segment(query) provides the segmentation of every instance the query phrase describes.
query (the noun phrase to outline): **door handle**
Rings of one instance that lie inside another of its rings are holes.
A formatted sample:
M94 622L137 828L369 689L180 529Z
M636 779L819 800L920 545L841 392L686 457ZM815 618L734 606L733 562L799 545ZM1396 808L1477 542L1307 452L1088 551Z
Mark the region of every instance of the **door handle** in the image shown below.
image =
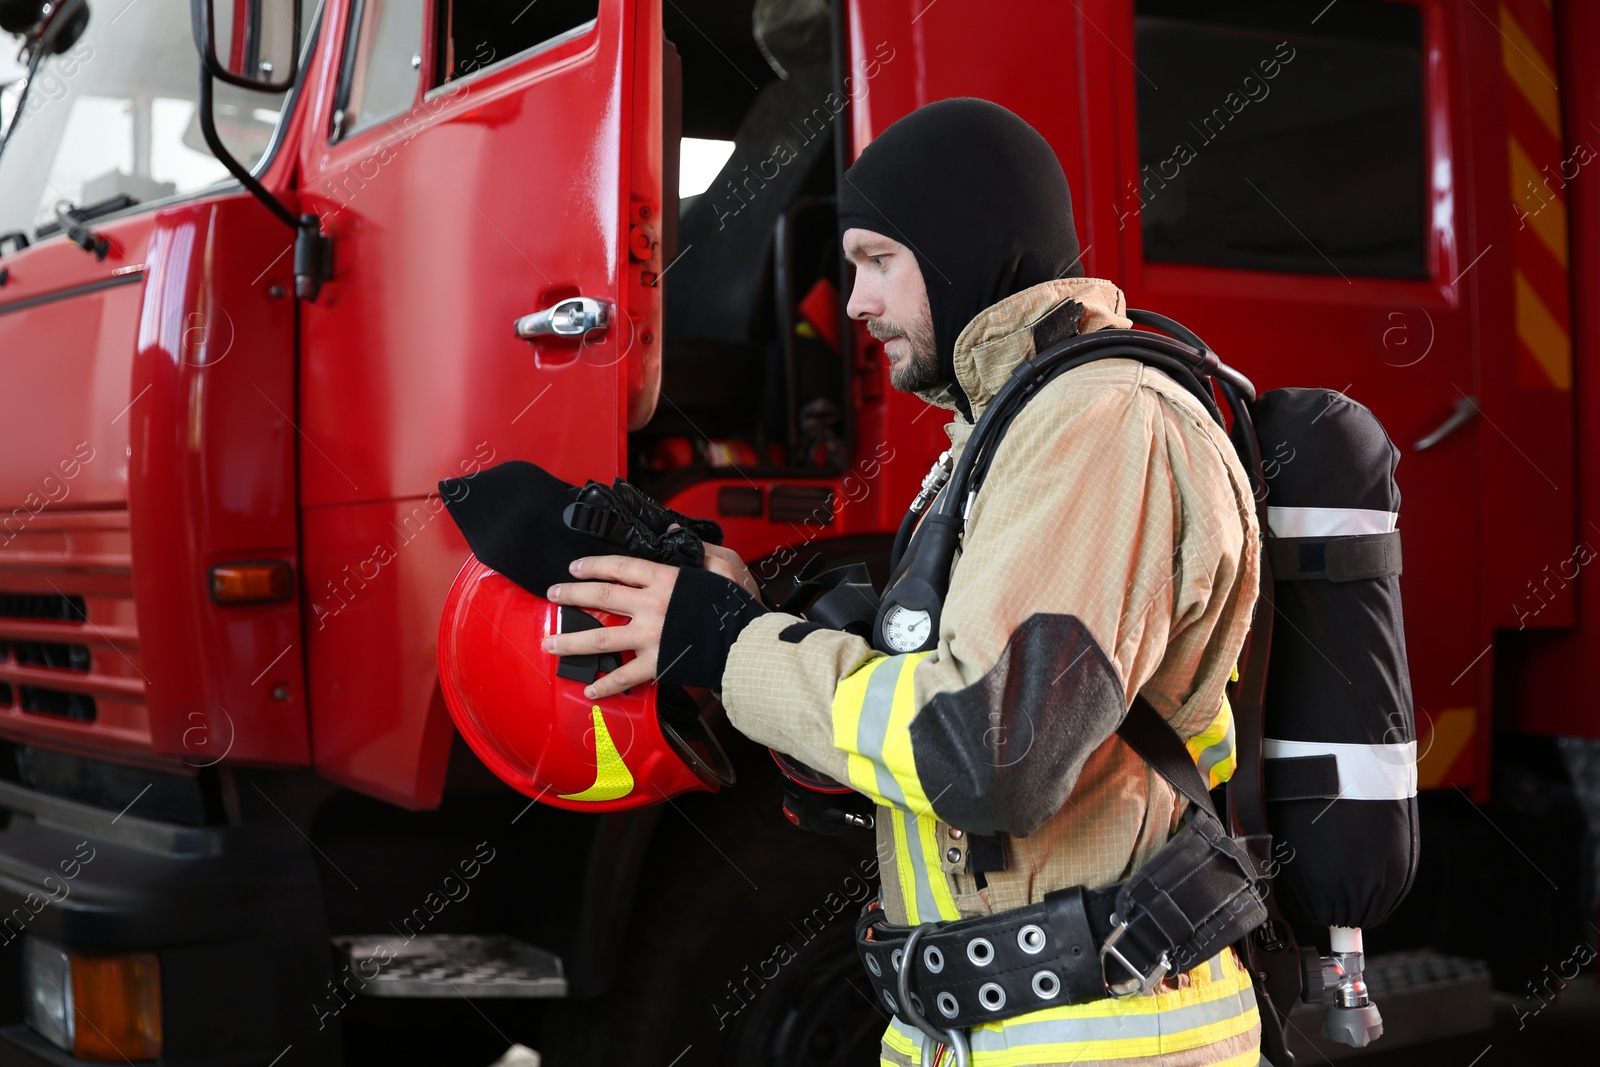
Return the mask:
M610 306L606 301L580 296L563 300L546 309L519 317L514 324L516 337L529 341L541 337L580 337L596 329L604 330L609 326Z
M1413 450L1420 451L1432 448L1468 422L1480 412L1476 398L1464 395L1458 402L1454 411L1444 422L1431 432L1415 442Z

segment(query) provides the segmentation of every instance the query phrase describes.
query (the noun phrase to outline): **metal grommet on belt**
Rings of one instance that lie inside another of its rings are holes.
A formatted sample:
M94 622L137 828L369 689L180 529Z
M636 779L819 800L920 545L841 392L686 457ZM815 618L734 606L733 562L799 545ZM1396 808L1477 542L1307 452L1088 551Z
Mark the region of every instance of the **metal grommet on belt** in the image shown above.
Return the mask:
M997 1011L1003 1008L1006 1002L1006 994L1004 988L994 982L986 982L979 988L978 999L985 1009L991 1011Z
M892 951L890 963L893 971L897 973L901 970L903 958L903 950L899 948Z
M1054 972L1047 970L1040 970L1034 974L1031 985L1034 993L1042 1000L1052 1000L1059 994L1061 987L1060 979Z
M940 948L931 945L924 948L923 959L924 964L930 973L940 973L944 967L944 958Z
M923 1050L923 1064L932 1064L934 1057L930 1055L930 1042L946 1043L955 1054L956 1067L970 1067L970 1047L965 1029L959 1027L940 1031L923 1016L908 985L913 967L908 965L898 971L897 988L902 1000L906 1002L906 1018L924 1034ZM930 922L918 926L906 939L904 946L905 957L908 963L914 964L917 944L924 935L937 929L937 924ZM947 992L941 992L936 999L941 1013L948 1018L954 1018L958 1011L954 997Z
M988 965L993 960L995 952L992 944L987 938L977 937L967 943L966 952L969 959L975 966L983 967Z
M881 977L882 973L881 965L875 955L865 952L864 956L867 969L871 972L874 977Z
M883 990L882 995L885 1005L892 1014L899 1015L899 1010L895 998L887 990Z
M1046 936L1042 928L1034 924L1028 924L1019 929L1016 937L1018 946L1021 950L1031 955L1038 954L1046 945Z

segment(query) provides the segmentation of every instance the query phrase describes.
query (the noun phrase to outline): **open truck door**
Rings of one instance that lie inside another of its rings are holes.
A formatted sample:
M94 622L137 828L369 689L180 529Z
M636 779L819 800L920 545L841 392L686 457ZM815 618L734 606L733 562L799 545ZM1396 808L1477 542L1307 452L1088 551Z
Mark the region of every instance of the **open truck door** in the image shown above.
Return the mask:
M445 594L467 551L437 492L437 482L515 457L533 461L572 481L624 474L627 430L648 420L655 401L660 351L662 44L659 0L542 0L537 5L459 0L368 0L351 11L346 34L319 53L321 91L305 118L302 211L315 212L332 244L332 271L315 302L302 306L300 408L305 445L300 453L314 766L331 779L407 806L431 807L440 797L452 729L433 668L436 631ZM395 652L387 662L359 654L375 645Z

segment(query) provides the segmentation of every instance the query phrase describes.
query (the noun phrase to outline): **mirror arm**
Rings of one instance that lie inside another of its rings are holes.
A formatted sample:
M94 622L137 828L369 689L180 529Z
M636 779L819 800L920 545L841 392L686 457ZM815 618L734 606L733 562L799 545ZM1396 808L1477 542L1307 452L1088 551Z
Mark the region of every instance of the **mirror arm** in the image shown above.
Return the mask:
M214 115L213 98L214 80L210 72L202 65L199 88L198 111L199 122L204 140L217 160L272 212L293 229L300 229L303 223L286 205L260 183L250 172L224 145L216 129Z
M294 255L295 291L298 298L312 301L316 299L322 282L331 277L331 239L321 231L320 218L312 212L296 217L291 209L261 183L224 145L215 127L213 101L214 78L202 63L197 111L204 140L214 155L245 188L296 233Z

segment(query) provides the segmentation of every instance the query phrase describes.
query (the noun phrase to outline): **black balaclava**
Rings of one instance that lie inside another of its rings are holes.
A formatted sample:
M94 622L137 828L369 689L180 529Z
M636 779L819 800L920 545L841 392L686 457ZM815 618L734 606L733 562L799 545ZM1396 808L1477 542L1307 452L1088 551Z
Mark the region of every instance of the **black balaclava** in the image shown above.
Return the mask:
M1073 221L1070 189L1060 162L1046 140L1021 118L998 104L974 98L954 98L925 105L893 123L871 142L844 175L838 198L841 230L857 227L886 235L909 247L916 256L927 290L940 368L959 411L970 421L970 404L954 376L953 351L956 339L974 316L1006 297L1055 278L1081 276L1079 247Z

